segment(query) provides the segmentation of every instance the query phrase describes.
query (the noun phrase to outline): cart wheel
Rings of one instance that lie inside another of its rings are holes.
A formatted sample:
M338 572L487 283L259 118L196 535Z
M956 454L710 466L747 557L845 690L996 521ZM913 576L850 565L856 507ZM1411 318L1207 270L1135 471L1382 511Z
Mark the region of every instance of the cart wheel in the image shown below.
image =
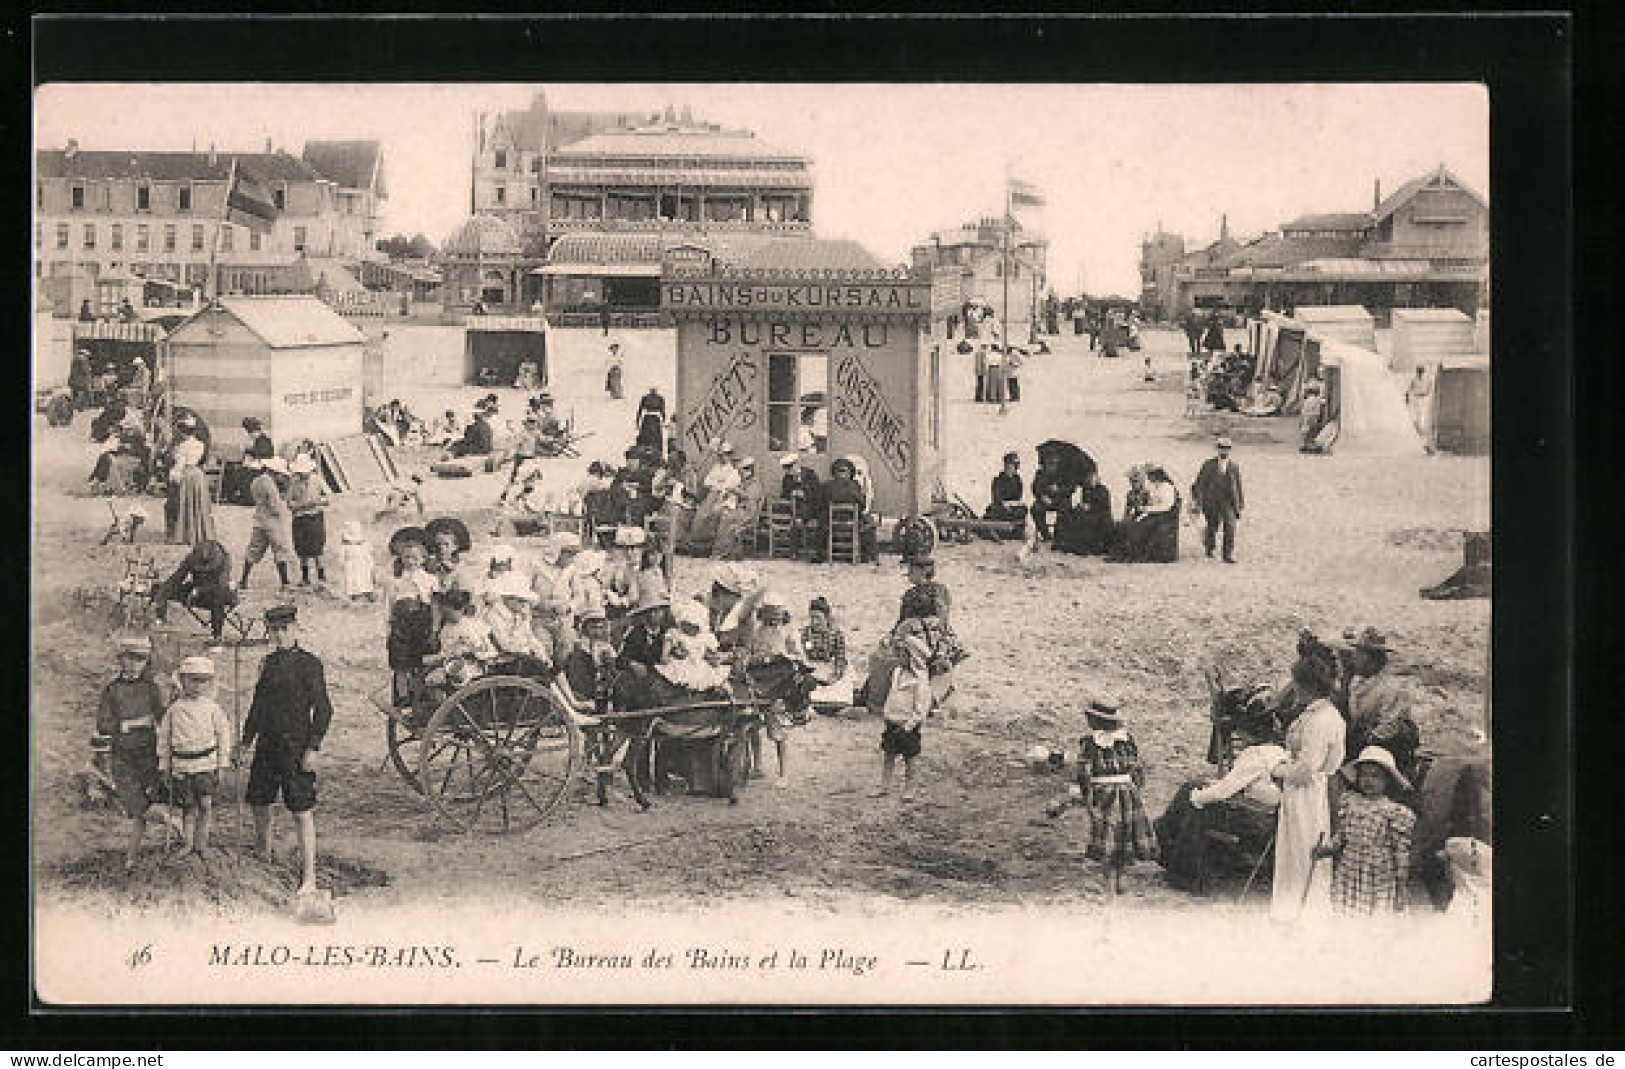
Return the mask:
M423 752L422 748L423 732L397 716L389 716L386 722L386 740L390 760L400 777L418 793L424 793L419 775Z
M583 747L575 722L555 706L543 682L519 676L491 676L474 682L452 694L439 706L421 734L418 780L437 812L463 832L521 832L537 825L554 809L572 782Z

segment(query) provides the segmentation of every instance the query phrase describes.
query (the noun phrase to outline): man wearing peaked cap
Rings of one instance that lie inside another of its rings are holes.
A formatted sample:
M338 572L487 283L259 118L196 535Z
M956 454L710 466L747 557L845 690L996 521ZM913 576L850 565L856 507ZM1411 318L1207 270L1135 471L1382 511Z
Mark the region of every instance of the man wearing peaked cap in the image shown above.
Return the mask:
M270 853L271 805L280 797L295 818L302 859L301 894L315 889L315 838L314 809L317 803L315 759L334 715L325 680L325 669L319 658L300 647L295 623L298 614L292 605L277 605L266 611L265 621L274 649L265 657L243 731L242 748L256 747L245 795L253 811L257 847L264 856Z

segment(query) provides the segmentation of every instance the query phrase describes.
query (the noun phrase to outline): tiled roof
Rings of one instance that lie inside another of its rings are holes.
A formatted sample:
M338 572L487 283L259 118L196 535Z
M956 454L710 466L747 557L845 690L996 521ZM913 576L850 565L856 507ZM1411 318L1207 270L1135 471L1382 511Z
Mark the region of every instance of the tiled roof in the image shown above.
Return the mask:
M1220 259L1214 266L1233 267L1288 267L1311 259L1343 256L1348 257L1357 256L1361 241L1354 234L1347 238L1324 238L1284 237L1277 233L1270 233Z
M366 340L360 331L334 312L322 301L312 296L231 296L218 298L218 303L225 312L238 319L253 333L272 348L295 348L304 346L358 343Z
M1373 221L1371 213L1359 212L1351 213L1329 213L1307 214L1280 225L1283 231L1296 230L1362 230L1372 225Z
M1466 193L1482 206L1488 207L1483 198L1459 179L1442 164L1436 171L1413 179L1403 184L1379 204L1372 214L1374 221L1381 221L1407 202L1427 184L1436 180L1446 180Z
M755 250L746 254L735 266L751 269L808 271L815 270L874 270L884 266L879 259L858 243L848 239L800 239L778 238L763 243Z
M521 239L514 227L506 221L494 215L483 214L471 217L447 238L442 246L442 252L452 255L518 255L521 251Z
M272 181L319 181L324 177L308 164L284 151L268 153L216 153L212 162L208 152L166 151L76 151L70 157L64 150L42 150L35 153L39 177L101 179L143 178L158 181L224 181L229 176L232 161L261 179Z
M371 187L376 172L380 188L379 196L385 195L382 189L382 155L381 142L374 140L340 140L336 141L307 141L302 156L303 160L318 172L331 179L343 188L364 189Z
M666 246L676 242L663 240L659 233L599 233L587 232L566 234L556 239L547 258L550 263L563 264L654 263L659 261Z
M782 151L764 143L748 132L662 126L636 129L602 131L559 150L554 156L563 163L574 157L610 155L614 156L686 158L716 157L790 161L807 159L801 155Z

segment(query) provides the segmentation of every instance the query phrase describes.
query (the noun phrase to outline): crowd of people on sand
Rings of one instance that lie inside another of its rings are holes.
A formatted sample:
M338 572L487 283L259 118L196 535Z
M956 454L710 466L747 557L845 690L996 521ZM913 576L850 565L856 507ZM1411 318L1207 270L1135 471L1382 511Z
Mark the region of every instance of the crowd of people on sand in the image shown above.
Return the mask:
M860 517L862 559L878 561L874 489L863 457L837 457L824 481L803 451L785 453L775 488L726 439L712 439L703 471L680 450L658 389L638 401L623 464L593 461L584 480L559 492L548 486L541 460L564 432L544 391L529 401L499 500L500 520L483 546L463 520L447 515L394 531L381 568L359 521L344 524L333 591L358 606L381 601L389 686L378 700L398 716L420 717L448 692L489 673L544 677L575 714L758 694L770 680L775 698L749 739L749 775L766 776L770 741L777 784L788 783L793 733L817 712L864 711L880 719L877 797L892 793L902 759L902 797L913 800L924 729L950 706L956 668L969 654L952 627L951 598L930 555L905 555L909 583L894 622L854 656L831 590L798 610L740 561L769 495L793 502L798 535L820 560L832 505L854 505ZM1426 699L1390 666L1387 639L1369 627L1334 650L1305 632L1287 684L1252 689L1208 756L1220 774L1184 783L1161 817L1151 819L1142 796L1146 768L1124 704L1097 695L1080 703L1089 728L1076 749L1077 786L1048 810L1052 818L1077 805L1089 812L1088 858L1101 864L1107 891L1120 894L1131 865L1158 861L1171 887L1196 888L1212 828L1252 830L1274 853L1271 916L1285 921L1314 913L1393 914L1410 908L1420 742L1416 713ZM294 607L280 604L265 614L272 643L245 726L235 729L207 693L215 668L207 656L183 659L171 679L156 679L146 639L124 639L96 719L129 828L127 859L135 864L152 804L167 802L183 814L183 849L206 852L218 777L258 740L246 790L260 848L268 848L270 805L280 798L296 816L303 864L300 890L314 887L316 755L332 715L320 660L300 647ZM227 549L215 538L204 464L210 431L194 413L178 409L161 455L141 464L167 489L170 538L192 548L156 598L159 618L176 601L208 612L213 636L268 552L282 590L328 580L325 517L329 502L310 442L281 458L256 420L245 420L244 494L255 510L237 581ZM1022 525L1055 550L1126 562L1176 560L1181 510L1201 518L1206 552L1233 563L1244 494L1230 439L1219 437L1185 498L1165 466L1150 461L1131 468L1120 518L1091 458L1062 442L1040 447L1037 473L1024 485L1019 454L1007 453L984 518ZM426 426L397 401L377 407L368 418L393 441L440 445L452 457L490 454L499 399L485 395L465 424L452 413ZM1491 853L1484 834L1448 840L1437 862L1456 890L1451 911L1482 910ZM691 598L673 600L672 553L715 559L707 587ZM122 469L137 446L120 442L105 462ZM582 531L554 531L561 512L582 517ZM1020 397L1008 378L984 395ZM116 440L123 416L97 429ZM972 309L962 322L987 323Z

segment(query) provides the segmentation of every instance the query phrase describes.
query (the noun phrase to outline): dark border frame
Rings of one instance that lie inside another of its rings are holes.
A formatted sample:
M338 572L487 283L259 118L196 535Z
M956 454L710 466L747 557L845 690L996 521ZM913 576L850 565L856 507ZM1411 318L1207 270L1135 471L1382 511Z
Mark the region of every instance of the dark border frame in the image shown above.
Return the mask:
M143 1048L165 1043L208 1046L632 1045L1050 1045L1085 1042L1092 1046L1293 1045L1560 1045L1609 1032L1607 1012L1575 1013L1571 950L1596 956L1619 944L1620 927L1588 895L1579 944L1572 939L1580 874L1592 896L1617 888L1602 848L1575 851L1573 739L1575 447L1571 165L1572 16L1550 13L1482 16L938 17L520 17L493 19L46 16L11 25L12 79L42 81L935 81L1481 81L1491 93L1495 374L1494 520L1497 543L1495 646L1497 888L1496 1008L1486 1011L1025 1012L1021 1010L764 1012L744 1020L697 1011L306 1011L295 1036L284 1011L190 1014L134 1011L122 1017L32 1013L21 960L4 978L16 1017L0 1032L11 1045ZM1 782L12 857L24 857L29 838L26 776ZM0 132L22 175L30 171L27 103ZM15 933L28 931L26 870L19 868L7 898ZM12 439L3 455L17 466L13 486L28 494L23 445ZM16 751L28 753L26 716L14 718ZM1604 387L1618 377L1609 369L1594 381Z

